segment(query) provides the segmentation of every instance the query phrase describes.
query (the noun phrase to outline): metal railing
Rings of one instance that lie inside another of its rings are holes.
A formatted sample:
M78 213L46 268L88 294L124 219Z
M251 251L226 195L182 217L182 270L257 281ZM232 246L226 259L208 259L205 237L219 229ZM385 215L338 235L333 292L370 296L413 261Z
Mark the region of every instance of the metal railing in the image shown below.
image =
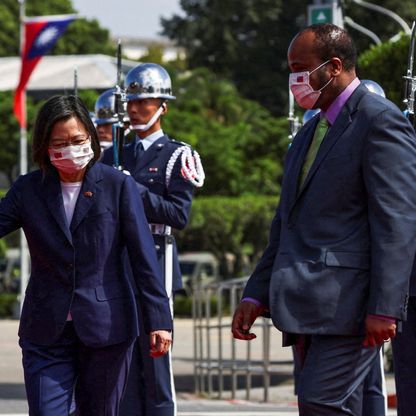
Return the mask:
M270 319L260 318L256 320L252 330L257 334L257 338L249 342L236 340L232 337L231 330L232 314L240 300L247 278L239 278L201 286L194 288L193 295L193 324L194 346L194 382L196 394L223 399L226 392L231 399L235 399L237 395L237 390L245 389L245 399L249 401L254 384L263 389L262 400L268 403L272 375L282 374L282 365L290 365L289 374L291 373L292 365L291 361L283 361L276 358L276 352L282 344L280 340L270 339L281 336L273 326ZM270 348L271 342L274 347Z

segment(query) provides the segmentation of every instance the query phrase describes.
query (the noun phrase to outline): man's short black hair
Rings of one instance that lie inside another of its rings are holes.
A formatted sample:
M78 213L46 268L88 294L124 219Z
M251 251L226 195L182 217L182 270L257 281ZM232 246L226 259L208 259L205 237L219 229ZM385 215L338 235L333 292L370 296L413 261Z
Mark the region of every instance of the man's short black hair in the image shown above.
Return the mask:
M331 24L317 24L306 27L300 34L304 33L308 31L313 32L315 35L314 47L315 45L317 52L323 62L324 62L333 57L337 57L342 60L345 71L349 71L355 68L357 59L357 53L356 48L352 39L348 32L338 26Z

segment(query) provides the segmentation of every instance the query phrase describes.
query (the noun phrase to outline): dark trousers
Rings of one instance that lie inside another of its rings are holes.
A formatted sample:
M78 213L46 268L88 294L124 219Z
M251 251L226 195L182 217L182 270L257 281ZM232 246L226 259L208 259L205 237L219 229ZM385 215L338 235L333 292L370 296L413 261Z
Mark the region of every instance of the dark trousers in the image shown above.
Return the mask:
M298 403L300 416L330 416L343 415L364 416L362 410L363 382L379 352L379 347L365 349L362 345L364 337L320 335L301 336L294 351L297 359L301 366L298 383Z
M176 399L173 378L171 356L171 351L167 354L161 357L153 358L149 356L150 347L149 342L149 336L145 333L143 328L140 328L141 334L134 346L131 364L126 391L120 407L120 416L172 416L176 415Z
M53 345L43 346L20 340L23 356L23 365L26 390L30 416L69 416L73 394L75 398L76 416L116 416L127 378L133 342L130 341L100 348L91 348L81 343L77 336L72 322L68 322L60 338Z
M385 381L383 365L383 354L381 349L364 381L363 390L363 410L362 412L363 416L385 416L387 408L387 401Z
M416 296L410 296L408 304L407 321L403 322L401 330L392 341L395 379L396 387L396 392L398 408L398 416L414 416L416 413Z

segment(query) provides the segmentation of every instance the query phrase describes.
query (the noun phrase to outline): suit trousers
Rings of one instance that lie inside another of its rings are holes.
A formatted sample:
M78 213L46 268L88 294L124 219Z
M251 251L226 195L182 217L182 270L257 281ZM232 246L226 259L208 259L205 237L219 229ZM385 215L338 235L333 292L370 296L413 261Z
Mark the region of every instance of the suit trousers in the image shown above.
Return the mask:
M403 322L401 330L392 341L395 379L396 386L397 404L398 416L414 416L416 411L416 320L416 296L410 296L408 303L407 320Z
M20 345L22 349L25 384L29 408L29 416L69 416L73 394L75 398L76 416L117 416L119 404L126 384L133 342L132 340L117 344L98 348L89 347L81 343L77 336L72 322L67 322L60 338L52 345L44 346L21 340Z
M365 416L385 416L387 413L387 396L384 372L383 363L383 351L381 349L364 381L363 390L363 409L362 414Z
M300 341L294 350L301 365L298 384L298 403L300 416L333 416L340 415L363 416L362 408L363 383L379 352L379 347L366 348L362 346L364 336L310 335L299 336Z

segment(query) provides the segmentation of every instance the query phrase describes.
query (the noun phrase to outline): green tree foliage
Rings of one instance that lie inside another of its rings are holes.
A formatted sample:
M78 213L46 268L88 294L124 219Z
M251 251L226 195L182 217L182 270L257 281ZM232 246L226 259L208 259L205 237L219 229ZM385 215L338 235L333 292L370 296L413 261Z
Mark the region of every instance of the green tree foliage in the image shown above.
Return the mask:
M100 27L96 19L90 20L79 18L70 24L64 36L59 39L50 54L77 54L100 53L114 55L115 48L111 43L108 30ZM19 4L17 0L2 0L0 6L0 56L14 56L19 55ZM76 13L70 0L31 0L26 3L26 16L32 16L66 14Z
M19 162L19 143L20 133L18 124L13 114L13 92L9 91L5 92L0 92L0 101L1 105L0 110L0 163L1 169L7 176L10 182L14 180L19 171L18 160ZM30 133L33 126L39 103L34 103L32 99L28 95L27 100L28 140L30 145ZM31 150L29 144L28 149L28 160L29 168L31 165Z
M232 83L223 79L206 69L199 69L175 76L174 71L169 71L174 75L173 83L177 100L170 104L168 113L163 122L164 130L177 139L190 144L195 147L201 156L206 174L205 186L197 193L203 195L224 195L235 196L245 194L254 194L277 195L282 171L282 162L288 146L288 122L286 118L276 119L266 109L255 102L243 99Z
M395 20L390 17L359 5L350 0L342 0L344 15L350 17L355 22L374 32L383 42L387 41L398 33L403 29ZM400 16L410 26L412 21L416 18L416 2L413 0L371 0L369 2L385 8ZM346 28L352 35L357 46L359 53L363 52L370 47L374 43L369 37L350 27L346 26Z
M369 50L360 55L358 63L359 75L361 79L370 79L379 83L385 91L387 98L394 102L399 108L404 109L403 99L405 86L403 77L406 73L409 46L410 40L409 36L403 35L397 42L386 42L380 45L371 47Z
M162 19L163 33L169 37L186 50L189 66L193 68L203 66L210 68L216 73L233 80L239 90L245 97L256 100L276 114L286 114L287 102L287 84L288 72L286 62L287 47L291 39L305 23L306 2L299 0L286 1L278 0L233 0L229 1L217 0L180 0L184 15L174 15L171 19Z
M179 250L184 251L206 250L213 252L220 261L221 265L221 276L226 277L238 277L243 271L247 273L245 259L249 259L250 263L257 260L267 245L269 228L278 202L278 196L273 196L248 195L240 198L226 197L199 197L194 199L191 214L190 222L186 229L177 233ZM227 256L230 252L236 257L230 270Z
M298 0L292 1L266 0L181 0L182 14L168 19L162 19L163 33L186 49L190 68L204 66L232 80L245 97L254 99L278 115L286 114L287 104L287 76L286 53L290 41L297 32L306 25L307 6L313 2ZM384 42L401 30L400 25L389 17L364 8L349 0L343 2L344 13L358 23L373 30ZM395 12L410 24L416 16L416 2L412 0L380 0L372 2ZM359 53L365 51L372 43L371 39L354 29L347 27L357 44Z

